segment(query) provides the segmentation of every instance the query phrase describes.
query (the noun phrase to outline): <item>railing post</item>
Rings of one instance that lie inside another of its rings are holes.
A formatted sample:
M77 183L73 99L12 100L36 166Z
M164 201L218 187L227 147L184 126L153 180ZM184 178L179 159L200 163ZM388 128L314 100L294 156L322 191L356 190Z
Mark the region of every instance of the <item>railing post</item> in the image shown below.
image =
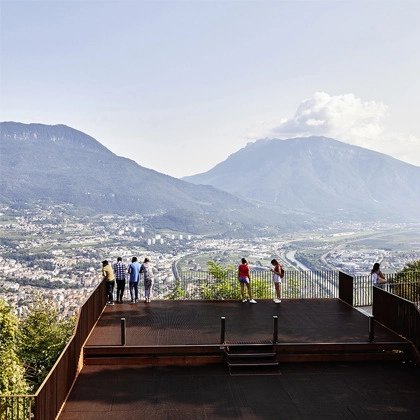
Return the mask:
M354 278L351 276L339 271L339 298L351 306L354 306L353 296L354 292L353 290Z
M126 345L126 320L125 318L121 318L121 345L124 346Z
M374 342L374 316L369 316L369 342Z
M221 317L221 336L220 340L221 344L224 344L225 342L225 317Z
M277 316L273 316L273 343L277 343L278 341L278 318Z

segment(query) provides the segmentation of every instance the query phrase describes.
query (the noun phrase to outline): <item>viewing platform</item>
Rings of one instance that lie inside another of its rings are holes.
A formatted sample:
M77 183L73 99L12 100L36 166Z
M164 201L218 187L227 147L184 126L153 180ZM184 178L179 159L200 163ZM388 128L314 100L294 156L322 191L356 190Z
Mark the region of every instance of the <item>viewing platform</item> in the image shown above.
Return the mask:
M105 308L83 349L84 366L59 418L63 420L78 419L110 419L116 416L125 419L208 419L349 418L414 418L419 414L420 370L410 365L410 343L377 322L374 326L374 338L369 329L369 316L338 299L287 299L276 305L272 300L259 300L257 304L244 303L234 300L212 301L161 301L116 304ZM272 345L278 366L275 371L266 371L263 366L233 374L227 365L226 352L245 343L256 348ZM275 330L276 322L278 327L277 342Z
M235 300L211 301L192 301L180 300L141 302L131 305L127 302L106 307L84 347L84 364L109 363L113 360L125 364L202 364L206 356L208 362L221 362L224 355L225 348L243 344L259 345L274 344L278 361L300 361L377 360L400 357L395 351L408 350L407 341L379 324L374 326L374 336L370 337L368 316L338 299L287 299L276 305L272 300L259 300L257 304L244 303ZM126 342L122 345L122 332ZM122 318L125 322L125 332L122 325ZM222 329L224 321L224 339Z
M417 299L409 300L418 296L418 282L392 284L386 288L372 286L341 272L322 273L312 272L289 278L283 290L285 297L280 304L275 304L263 282L253 284L260 294L255 305L232 298L204 299L195 296L203 291L213 296L215 292L211 278L198 278L194 284L189 278L185 285L183 298L155 300L150 303L141 302L131 305L127 298L120 304L106 305L106 285L103 281L92 293L80 310L74 334L47 377L34 395L3 397L0 401L0 413L12 413L17 420L42 419L161 419L366 419L417 419L420 409L420 314ZM372 306L371 314L357 308L361 302Z

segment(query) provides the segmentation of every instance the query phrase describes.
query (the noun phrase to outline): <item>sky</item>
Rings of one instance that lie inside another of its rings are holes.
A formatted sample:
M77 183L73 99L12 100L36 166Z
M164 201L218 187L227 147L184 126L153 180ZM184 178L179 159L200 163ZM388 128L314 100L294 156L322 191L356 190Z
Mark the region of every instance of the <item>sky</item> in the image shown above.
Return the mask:
M380 152L420 167L420 0L280 1L251 0L115 1L88 0L82 1L0 1L0 120L26 123L63 124L92 136L115 154L132 159L143 166L177 178L208 171L251 142L264 138L284 139L310 135L324 136Z

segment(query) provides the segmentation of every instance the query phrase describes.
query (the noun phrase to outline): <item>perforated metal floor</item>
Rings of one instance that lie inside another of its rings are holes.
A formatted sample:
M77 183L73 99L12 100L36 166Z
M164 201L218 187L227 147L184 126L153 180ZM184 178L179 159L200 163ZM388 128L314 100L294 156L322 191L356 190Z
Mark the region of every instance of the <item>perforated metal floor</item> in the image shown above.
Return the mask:
M220 343L221 331L221 317L225 317L226 343L268 343L272 341L274 329L274 316L278 316L278 343L308 343L367 342L369 337L369 325L367 316L339 300L333 299L314 300L300 299L298 300L283 300L281 304L276 305L270 300L262 300L255 304L244 303L235 301L153 301L149 305L142 302L132 305L126 303L108 306L100 318L87 343L88 346L121 345L121 318L125 318L126 326L126 346L181 345L203 345ZM375 341L400 341L399 337L380 325L375 325Z

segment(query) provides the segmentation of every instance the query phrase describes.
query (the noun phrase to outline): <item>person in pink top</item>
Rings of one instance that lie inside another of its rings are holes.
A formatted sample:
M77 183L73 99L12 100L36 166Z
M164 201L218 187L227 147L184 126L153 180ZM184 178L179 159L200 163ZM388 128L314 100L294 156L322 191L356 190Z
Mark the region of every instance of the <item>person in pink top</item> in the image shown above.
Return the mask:
M241 294L242 302L247 302L247 300L244 295L244 291L245 285L246 285L248 292L249 298L249 302L254 304L257 303L253 298L252 296L252 292L250 282L250 272L247 260L244 258L242 258L242 263L238 268L238 279L240 283L241 290Z

